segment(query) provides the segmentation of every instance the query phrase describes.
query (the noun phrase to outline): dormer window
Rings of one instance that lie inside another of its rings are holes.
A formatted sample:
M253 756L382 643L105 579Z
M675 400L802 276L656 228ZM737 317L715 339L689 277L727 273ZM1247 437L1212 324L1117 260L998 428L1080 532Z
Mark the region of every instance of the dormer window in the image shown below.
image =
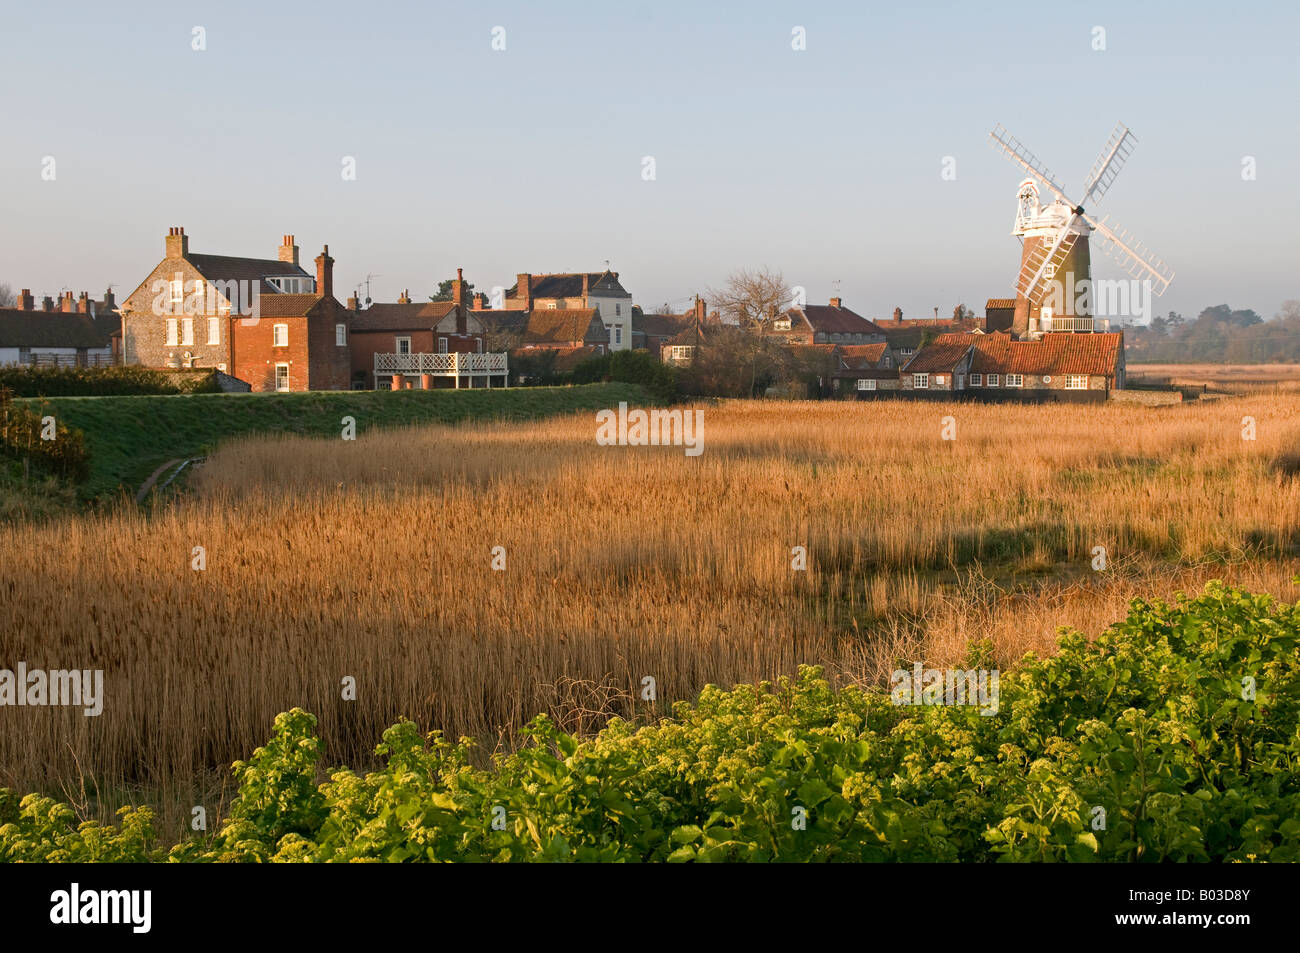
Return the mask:
M307 294L314 293L315 287L315 280L309 277L297 276L278 276L265 279L280 293L291 294Z

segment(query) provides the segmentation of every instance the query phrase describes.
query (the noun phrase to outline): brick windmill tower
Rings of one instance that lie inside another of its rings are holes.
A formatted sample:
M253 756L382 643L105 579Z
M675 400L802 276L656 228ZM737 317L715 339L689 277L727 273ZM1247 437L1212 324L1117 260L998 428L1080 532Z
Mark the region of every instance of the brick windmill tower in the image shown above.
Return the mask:
M1090 240L1095 236L1103 241L1103 248L1134 278L1150 282L1150 289L1159 296L1167 289L1174 272L1119 228L1113 230L1085 213L1084 204L1101 198L1111 186L1137 141L1122 122L1113 131L1087 178L1081 202L1070 201L1049 172L1023 145L998 124L990 134L991 143L1030 174L1019 184L1014 234L1023 241L1012 333L1019 338L1033 338L1050 331L1089 332L1100 329L1094 319L1095 288L1092 282ZM1044 206L1040 199L1040 187L1049 191L1055 199Z

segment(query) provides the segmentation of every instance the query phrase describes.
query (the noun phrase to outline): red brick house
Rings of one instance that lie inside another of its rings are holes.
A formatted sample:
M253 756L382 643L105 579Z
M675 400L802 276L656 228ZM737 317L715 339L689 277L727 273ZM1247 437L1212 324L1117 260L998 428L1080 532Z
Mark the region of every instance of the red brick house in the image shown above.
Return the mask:
M632 323L633 349L645 350L663 360L664 345L693 326L702 324L709 320L705 302L697 296L691 310L680 314L643 313L639 308L634 309Z
M120 307L123 362L164 369L213 367L249 384L253 391L341 390L349 387L350 370L349 329L352 315L333 297L333 263L326 246L317 258L315 279L299 265L299 250L292 235L284 236L276 260L192 253L183 228L171 228L165 242L165 257Z
M852 394L859 399L869 399L879 394L896 392L900 386L899 361L886 342L867 345L842 345L836 348L836 356L839 362L839 369L836 375L835 392L845 396Z
M458 268L451 301L412 302L405 290L396 303L376 303L363 310L356 310L356 298L349 298L349 308L353 310L351 341L352 365L352 386L357 389L391 389L397 375L403 388L473 386L477 384L493 384L491 380L474 380L484 376L468 368L459 381L451 364L423 374L416 362L394 374L383 371L376 375L376 355L465 355L486 353L485 328L480 313L471 310L467 284Z

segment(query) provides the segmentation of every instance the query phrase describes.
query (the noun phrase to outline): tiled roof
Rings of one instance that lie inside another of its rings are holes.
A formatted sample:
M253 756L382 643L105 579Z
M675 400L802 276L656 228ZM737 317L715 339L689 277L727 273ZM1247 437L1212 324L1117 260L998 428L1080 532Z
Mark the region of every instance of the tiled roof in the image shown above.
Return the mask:
M1083 333L1048 333L1036 341L1013 341L1005 332L982 335L943 335L920 353L925 353L935 345L952 343L957 338L975 346L976 350L971 369L972 373L1043 375L1070 375L1113 376L1123 349L1123 332Z
M825 305L807 305L802 308L791 309L787 314L800 316L818 333L863 334L883 334L883 330L875 323L859 315L848 308Z
M0 309L0 347L19 348L68 347L109 348L111 331L105 318L103 324L85 314L26 310Z
M971 346L976 336L955 334L940 336L944 338L951 338L955 340L937 340L928 344L914 355L904 368L906 373L925 372L950 372L954 370Z
M532 311L529 316L524 338L524 344L551 344L560 345L570 342L586 340L593 323L599 321L596 315L596 309L543 309Z
M297 317L306 315L323 300L322 296L314 294L286 294L275 293L260 295L258 301L259 317Z
M191 253L184 257L209 281L253 281L270 277L313 277L300 266L292 263L274 260ZM273 292L271 286L263 286L262 291Z
M577 365L588 359L599 356L599 350L593 346L568 346L562 347L532 346L513 349L509 352L511 359L549 354L555 355L553 369L562 372L572 371Z
M482 324L486 330L498 333L517 334L523 334L527 326L530 312L521 310L474 310L473 314Z
M992 309L1014 309L1016 305L1016 298L991 298L986 301L986 311Z
M683 331L693 318L693 313L679 314L659 314L649 313L638 316L634 309L632 325L634 331L641 331L648 335L667 338Z
M859 369L872 368L878 365L884 357L888 349L888 344L884 342L874 344L860 345L842 345L839 349L840 356L846 367L850 369Z
M531 281L531 293L533 298L580 298L582 294L582 285L583 273L532 274ZM608 297L632 297L618 282L618 273L606 271L601 273L585 273L588 280L588 293L595 293ZM514 298L518 296L518 288L517 283L505 292L506 298Z
M429 330L433 328L457 306L453 302L432 302L403 304L391 303L377 303L355 313L352 323L352 331L384 331Z

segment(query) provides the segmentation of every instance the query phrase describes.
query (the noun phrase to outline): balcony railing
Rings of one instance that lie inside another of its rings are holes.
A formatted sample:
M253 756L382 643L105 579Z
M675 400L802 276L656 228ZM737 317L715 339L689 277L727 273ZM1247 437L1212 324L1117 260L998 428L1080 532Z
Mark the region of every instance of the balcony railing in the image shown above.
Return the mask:
M374 373L377 377L396 374L448 376L453 377L482 375L487 376L508 375L507 353L451 353L374 354Z

